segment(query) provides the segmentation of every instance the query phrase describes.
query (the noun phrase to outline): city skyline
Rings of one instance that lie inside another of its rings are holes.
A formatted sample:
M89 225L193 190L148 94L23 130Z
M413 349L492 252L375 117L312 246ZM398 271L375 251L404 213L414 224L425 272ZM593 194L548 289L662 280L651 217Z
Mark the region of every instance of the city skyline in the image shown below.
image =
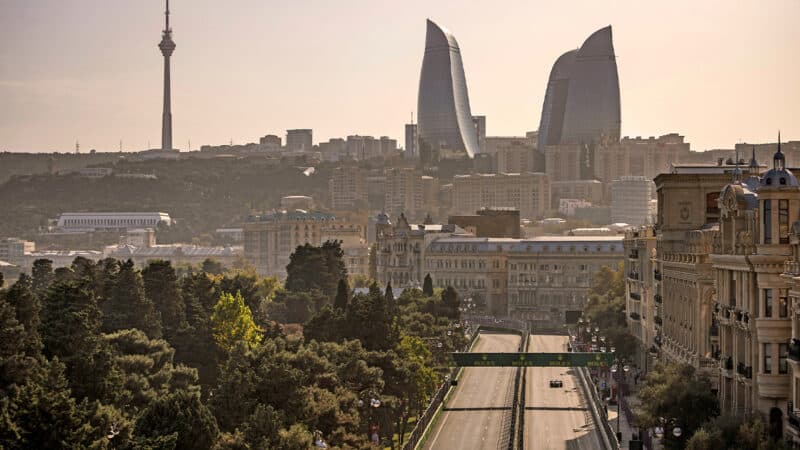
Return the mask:
M800 31L791 26L800 4L788 1L776 3L767 11L754 2L732 5L715 1L692 7L691 16L673 4L644 10L633 3L618 3L612 6L580 3L566 7L519 4L491 11L470 7L453 8L454 1L431 6L413 1L401 12L362 2L334 6L312 2L307 7L243 2L230 11L210 2L172 2L173 20L183 49L173 60L174 147L185 150L189 140L198 145L255 141L262 135L299 127L313 128L318 141L355 133L399 137L411 112L415 113L425 18L430 17L459 36L474 115L487 115L488 135L521 135L536 128L551 64L568 47L580 42L592 31L609 24L614 27L622 97L622 135L658 135L674 131L685 135L695 150L732 147L736 142L771 142L778 127L786 139L794 138L791 107L800 100L800 86L791 78L799 63L790 57L797 52ZM0 113L0 149L14 151L71 151L77 138L83 150L116 151L121 140L125 152L158 146L161 68L152 35L163 26L163 2L136 3L119 1L111 4L87 0L75 4L14 2L2 4L0 39L17 45L0 47L0 99L6 106ZM347 17L349 11L361 20L338 22L330 17ZM574 8L584 12L572 19ZM712 54L715 64L704 64Z

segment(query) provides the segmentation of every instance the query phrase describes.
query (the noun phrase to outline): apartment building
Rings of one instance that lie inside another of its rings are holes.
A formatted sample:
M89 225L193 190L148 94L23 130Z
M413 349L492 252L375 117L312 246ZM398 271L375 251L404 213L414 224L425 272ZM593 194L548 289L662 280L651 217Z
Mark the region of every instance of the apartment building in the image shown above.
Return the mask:
M511 248L508 257L508 293L509 297L508 316L514 319L527 321L535 329L562 330L565 323L576 321L586 304L595 273L603 266L615 267L624 260L623 235L613 236L544 236L517 241Z
M625 278L626 320L630 334L636 338L638 346L635 356L637 366L646 369L653 366L657 359L657 352L656 344L661 341L660 331L663 324L663 297L655 292L655 284L661 282L662 278L660 271L656 268L656 234L652 226L631 229L625 232L623 243L625 254L624 274Z
M334 168L328 185L329 189L331 206L332 210L350 210L368 207L367 171L355 165L345 165Z
M544 217L550 206L550 177L544 173L520 173L484 174L460 175L455 176L453 182L453 203L456 214L469 214L483 208L509 208L519 210L521 218L532 219Z

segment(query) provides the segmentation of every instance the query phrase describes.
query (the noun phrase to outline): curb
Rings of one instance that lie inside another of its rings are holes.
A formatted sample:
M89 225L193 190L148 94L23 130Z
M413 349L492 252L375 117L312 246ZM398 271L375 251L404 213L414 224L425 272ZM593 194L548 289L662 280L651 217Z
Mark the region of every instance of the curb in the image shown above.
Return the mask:
M619 445L615 446L611 443L603 418L600 414L593 393L590 389L585 374L585 368L579 367L581 368L576 368L579 376L581 388L588 404L590 405L590 409L605 448L609 450L615 450L619 449ZM616 437L613 442L616 443Z

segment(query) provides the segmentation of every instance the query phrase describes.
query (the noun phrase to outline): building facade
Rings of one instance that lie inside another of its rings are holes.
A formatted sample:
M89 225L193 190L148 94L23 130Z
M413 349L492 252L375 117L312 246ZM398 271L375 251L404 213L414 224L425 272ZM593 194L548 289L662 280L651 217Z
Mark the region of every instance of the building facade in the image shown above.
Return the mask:
M406 217L413 218L419 218L424 216L424 190L421 175L418 169L409 167L386 169L384 173L385 177L385 195L384 210L390 214L398 214L403 213Z
M367 174L365 170L354 165L345 165L334 168L329 183L329 188L331 207L334 210L350 210L368 207Z
M286 146L286 150L290 152L309 152L313 150L313 129L291 129L287 131Z
M620 139L620 106L619 83L611 27L609 26L594 32L579 49L567 52L558 58L552 69L546 90L539 128L539 140L540 148L544 146L566 144L577 144L581 145L606 141L614 142Z
M420 156L424 162L435 162L441 159L473 158L480 151L476 131L471 112L465 75L459 46L454 36L431 20L427 20L427 28L425 50L421 71L418 98L418 137Z
M499 238L456 237L439 237L428 246L425 256L425 271L431 275L434 286L444 288L450 285L457 290L462 298L470 298L475 303L484 307L485 311L497 317L506 317L508 305L507 284L507 260L511 247L519 240Z
M565 323L577 320L586 305L593 281L594 274L604 265L615 269L624 259L623 236L546 236L517 241L508 253L508 317L528 322L535 330L562 330Z
M173 223L168 213L159 212L96 212L92 213L84 212L65 212L60 215L56 223L56 227L61 230L70 231L81 231L110 230L136 228L154 228L160 226L169 226Z
M335 221L335 216L326 213L297 210L295 211L278 211L262 215L249 215L243 226L244 232L244 257L253 264L260 275L285 277L290 255L297 246L307 244L318 245L322 244L323 228Z
M655 284L663 279L656 265L656 237L655 230L651 227L640 227L626 231L623 243L625 254L625 263L624 267L625 281L626 317L628 329L631 335L635 337L638 345L635 357L636 365L645 369L654 365L657 353L656 344L661 341L660 331L663 324L663 297L655 292Z
M550 179L547 175L540 173L518 173L516 174L484 174L458 175L454 177L453 184L454 191L453 208L457 214L468 214L483 208L507 208L519 210L521 218L531 219L544 217L550 206Z
M654 212L652 206L655 195L655 185L652 180L643 176L625 176L620 179L616 180L611 183L611 206L612 222L617 223L625 223L636 226L652 224Z

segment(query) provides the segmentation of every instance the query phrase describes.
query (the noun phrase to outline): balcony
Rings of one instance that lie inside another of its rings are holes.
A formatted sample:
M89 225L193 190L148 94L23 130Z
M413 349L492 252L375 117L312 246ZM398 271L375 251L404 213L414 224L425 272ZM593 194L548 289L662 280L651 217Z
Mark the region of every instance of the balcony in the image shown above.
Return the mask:
M800 362L800 340L792 338L789 344L788 355L788 359L796 362Z
M717 324L713 322L710 328L710 336L713 337L718 337L719 335L719 329Z
M736 370L737 374L744 376L746 373L746 367L744 363L740 362L737 364Z
M628 256L631 259L638 259L639 257L639 255L638 250L632 250Z
M655 316L654 319L653 319L656 324L660 326L663 324L663 321L661 317L659 316Z
M736 321L742 321L743 317L743 312L740 310L736 310L735 313L735 317Z
M784 264L784 273L791 275L800 275L800 262L796 261L786 261Z
M634 280L639 280L639 274L636 272L629 272L628 277L629 279Z
M788 400L787 405L787 416L789 425L795 429L795 430L800 432L800 417L793 407L793 402Z
M663 296L662 298L661 294L655 294L654 297L655 302L659 304L663 303Z
M641 300L641 296L639 293L635 292L631 292L630 294L630 298L631 298L638 301L639 300Z
M640 314L636 312L631 312L629 316L630 316L631 319L636 321L640 320Z
M745 375L744 373L745 378L750 379L752 379L752 366L746 366L745 371Z
M658 270L654 270L654 276L655 280L661 281L662 279L662 275L660 271Z
M726 319L730 319L730 310L726 307L723 306L721 311L722 313L722 317Z
M733 362L732 357L728 356L729 357L724 358L723 364L723 368L726 370L733 370Z

